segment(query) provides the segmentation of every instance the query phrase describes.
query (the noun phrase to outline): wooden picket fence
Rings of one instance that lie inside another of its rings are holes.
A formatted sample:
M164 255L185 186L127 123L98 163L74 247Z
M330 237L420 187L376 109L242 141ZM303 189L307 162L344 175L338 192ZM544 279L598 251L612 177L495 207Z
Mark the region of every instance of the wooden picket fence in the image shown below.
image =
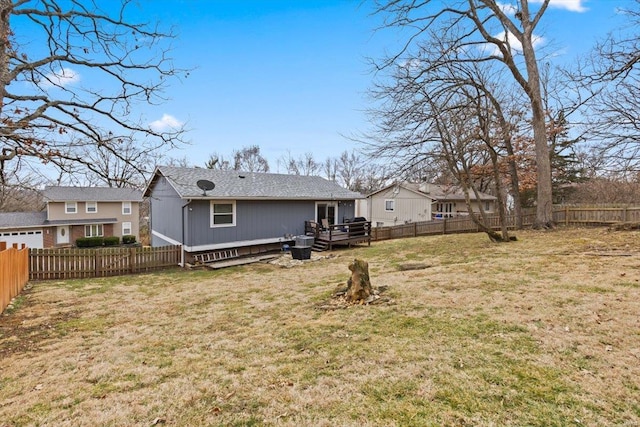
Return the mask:
M557 224L567 226L605 226L619 223L632 222L640 222L640 207L620 206L595 206L591 207L579 206L556 206L553 210L553 219ZM461 216L462 217L448 218L437 220L411 223L394 226L372 228L372 241L442 234L469 233L479 231L478 227L469 217ZM527 210L523 213L522 222L524 227L531 226L535 218L535 210ZM499 230L500 226L498 215L491 215L489 219L489 224L494 230ZM508 216L507 221L507 228L512 230L516 228L515 216Z
M113 276L148 272L169 267L177 266L181 261L181 246L149 247L127 247L84 249L31 249L29 256L30 263L29 274L29 280L71 279Z
M6 248L6 242L0 242L0 314L7 307L13 298L20 294L29 279L29 250L23 246L22 250L15 247Z

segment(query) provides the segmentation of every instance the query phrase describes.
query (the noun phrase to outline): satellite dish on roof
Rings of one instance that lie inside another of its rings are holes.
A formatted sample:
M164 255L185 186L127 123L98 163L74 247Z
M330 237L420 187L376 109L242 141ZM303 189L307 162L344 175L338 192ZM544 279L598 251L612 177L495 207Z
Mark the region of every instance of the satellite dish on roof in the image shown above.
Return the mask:
M196 184L202 191L203 189L203 194L201 195L206 196L206 192L207 191L213 190L215 188L215 184L208 180L203 180L198 180Z

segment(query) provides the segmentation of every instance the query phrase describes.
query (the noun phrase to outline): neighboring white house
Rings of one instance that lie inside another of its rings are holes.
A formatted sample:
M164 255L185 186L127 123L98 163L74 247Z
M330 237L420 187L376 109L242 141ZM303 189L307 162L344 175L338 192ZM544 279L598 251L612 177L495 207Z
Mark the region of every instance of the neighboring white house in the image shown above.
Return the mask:
M446 218L468 214L463 191L458 186L446 185L440 185L425 183L408 183L404 182L390 185L367 196L367 211L365 216L372 221L372 226L381 227ZM496 197L483 193L479 194L481 200L477 201L474 193L470 193L472 211L478 212L480 202L485 212L491 213L495 212Z

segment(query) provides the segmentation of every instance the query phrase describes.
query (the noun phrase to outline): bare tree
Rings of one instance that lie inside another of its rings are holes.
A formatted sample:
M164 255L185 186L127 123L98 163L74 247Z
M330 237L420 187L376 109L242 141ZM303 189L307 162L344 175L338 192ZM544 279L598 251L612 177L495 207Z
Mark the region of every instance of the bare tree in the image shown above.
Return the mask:
M122 139L111 146L89 146L81 142L75 148L72 144L70 149L84 154L82 159L86 160L86 164L79 164L64 158L60 159L58 167L59 171L58 182L67 184L104 186L121 188L126 187L143 187L147 179L153 172L154 167L161 162L162 156L158 147L145 145L131 139Z
M177 158L178 157L171 157L166 160L167 161L162 162L168 166L175 167L187 168L194 167L186 156L185 156Z
M369 194L381 189L390 184L390 175L386 167L387 166L371 163L367 164L363 164L352 185L350 189L365 195Z
M346 188L352 189L358 176L361 166L361 162L354 152L349 153L348 151L344 151L337 160L337 173L340 184Z
M129 21L132 1L124 0L116 7L110 2L108 11L101 9L98 2L42 0L36 2L24 0L0 0L0 142L2 167L19 157L31 157L65 169L70 164L82 165L90 169L95 159L86 157L88 150L96 149L94 156L117 157L138 175L146 172L136 157L120 156L121 141L134 141L142 154L161 146L166 148L179 144L183 126L178 123L162 127L150 125L142 116L135 113L136 103L152 104L162 102L161 92L170 78L182 72L173 67L166 44L173 38L172 33L159 30L157 26ZM99 84L90 79L100 79Z
M445 60L460 63L468 62L501 64L527 96L536 151L537 179L537 198L536 227L553 227L551 173L546 133L544 109L541 96L540 75L536 53L534 32L546 12L550 0L542 0L538 9L534 14L530 9L528 0L516 0L517 7L511 10L496 0L437 1L433 0L424 0L420 2L394 0L378 2L376 13L385 15L384 27L399 27L411 32L407 41L401 51L376 64L377 69L387 69L394 64L406 63L419 68L422 64L412 54L412 50L426 39L435 38L447 40L448 51L436 53L431 61Z
M507 189L519 207L519 184L517 159L513 145L516 130L523 120L523 114L511 107L518 103L512 98L509 87L503 88L500 73L483 62L459 62L452 60L445 54L434 60L438 52L446 52L450 55L456 55L455 51L448 48L448 40L433 38L421 45L421 50L414 61L397 65L393 78L378 84L375 94L382 102L382 107L372 111L378 131L369 136L371 156L392 159L398 169L406 174L414 171L416 167L429 164L446 165L448 175L463 189L470 215L492 240L509 241L506 225L506 204ZM479 200L479 193L488 190L497 196L502 229L502 237L493 232L483 209L479 210L481 221L471 209L470 192Z
M307 152L298 160L299 167L299 171L300 169L302 175L309 176L315 175L319 172L321 168L321 164L317 162L311 152Z
M0 185L0 212L17 212L40 211L45 207L39 190L45 182L40 178L39 174L32 170L30 174L19 174L15 172L22 167L20 158L13 162L5 169L1 169L2 173L0 177L2 181Z
M287 174L311 176L319 174L323 164L317 162L311 152L308 152L295 159L289 150L286 155L284 155L278 160L278 164L284 166Z
M589 68L585 72L589 75L579 74L575 78L585 83L585 87L596 95L589 102L587 127L592 141L597 141L606 161L605 170L633 179L640 169L640 0L635 0L632 7L620 11L627 18L628 26L621 28L596 46Z
M287 174L294 175L300 175L300 171L298 163L296 159L292 156L290 151L287 151L287 153L277 160L278 170L280 170L280 165L283 166Z
M626 174L624 176L620 175L609 177L597 177L583 183L576 185L564 203L597 204L608 204L627 205L640 203L640 174L635 177L631 177Z
M327 157L324 162L322 166L323 172L326 178L331 181L336 181L338 165L337 158Z
M234 161L233 168L235 170L249 172L269 172L269 167L268 162L260 153L260 147L256 145L245 147L240 150L234 151L233 156Z
M209 158L205 163L205 167L209 169L228 170L232 169L230 162L221 155L217 153L212 153Z

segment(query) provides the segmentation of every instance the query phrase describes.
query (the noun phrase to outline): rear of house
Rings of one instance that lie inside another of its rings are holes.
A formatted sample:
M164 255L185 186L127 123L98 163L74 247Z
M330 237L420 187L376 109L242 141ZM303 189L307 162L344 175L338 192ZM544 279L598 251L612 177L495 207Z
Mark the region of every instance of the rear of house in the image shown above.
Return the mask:
M355 217L355 200L363 198L360 194L344 189L335 183L320 177L229 171L195 168L158 167L146 189L144 195L150 198L150 225L152 246L161 246L171 244L182 244L187 257L200 252L217 251L233 248L244 254L279 249L282 243L291 241L295 236L305 234L305 221L340 223Z

